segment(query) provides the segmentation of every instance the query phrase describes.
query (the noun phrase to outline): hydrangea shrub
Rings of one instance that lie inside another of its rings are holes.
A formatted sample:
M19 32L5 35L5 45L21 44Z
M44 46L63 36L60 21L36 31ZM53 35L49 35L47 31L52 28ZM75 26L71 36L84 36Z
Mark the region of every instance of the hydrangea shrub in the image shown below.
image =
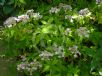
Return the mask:
M79 11L71 7L71 5L66 5L68 4L61 3L57 6L53 7L46 11L44 11L48 13L35 13L33 9L29 10L24 14L16 17L11 17L7 19L4 23L5 27L2 31L1 35L2 37L1 39L6 43L7 47L6 51L9 52L13 51L13 55L17 57L19 57L17 61L18 61L17 66L17 70L23 72L28 76L32 75L33 76L101 76L102 74L102 47L102 30L100 30L98 25L102 25L101 21L102 17L101 11L96 11L102 8L101 1L96 1L97 5L90 10L89 8L80 9Z

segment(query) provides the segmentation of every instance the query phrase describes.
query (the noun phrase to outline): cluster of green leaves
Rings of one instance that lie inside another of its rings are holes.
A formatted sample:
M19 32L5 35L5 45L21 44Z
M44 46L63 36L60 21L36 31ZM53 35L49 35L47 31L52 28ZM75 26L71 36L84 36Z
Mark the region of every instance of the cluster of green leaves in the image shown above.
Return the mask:
M76 9L71 11L65 11L67 12L62 11L56 14L49 14L48 11L50 7L50 6L45 9L43 8L45 7L42 3L41 8L40 7L36 10L41 11L42 15L43 13L43 18L39 20L30 20L26 23L19 23L15 26L10 28L4 28L1 33L1 38L5 45L6 51L6 55L16 57L27 54L26 55L28 61L33 61L31 60L36 59L42 63L43 66L44 67L39 70L35 71L34 74L36 76L42 76L40 75L49 76L101 76L102 74L102 34L101 36L102 32L101 26L102 24L101 22L102 18L101 6L102 5L93 7L95 9L91 9L93 17L94 17L93 20L90 20L90 19L86 17L86 18L79 21L75 20L73 23L68 20L66 20L64 19L66 14L72 15L77 13ZM53 50L53 46L54 44L64 47L64 52L65 56L61 58L59 58L56 56L54 56L49 60L42 61L39 56L39 53L45 50L49 51L50 52L54 52ZM90 36L89 38L79 37L76 33L76 29L80 28L78 27L86 27L91 31ZM77 45L78 47L79 52L80 50L81 55L76 58L74 58L70 51L67 49L71 46L74 46L72 45ZM65 34L65 30L68 28L71 28L72 32L68 35ZM56 2L60 1L61 0L56 0ZM29 76L29 73L26 74ZM22 0L20 0L21 2L22 4ZM19 59L18 59L19 61L21 60ZM79 1L81 0L77 0Z

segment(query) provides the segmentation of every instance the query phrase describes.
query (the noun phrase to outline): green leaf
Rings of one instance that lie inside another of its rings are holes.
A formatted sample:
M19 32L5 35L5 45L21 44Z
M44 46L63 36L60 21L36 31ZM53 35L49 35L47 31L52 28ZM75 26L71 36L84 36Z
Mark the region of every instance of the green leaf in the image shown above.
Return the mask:
M0 2L0 6L1 4L3 6L5 2L5 0L1 0Z
M96 54L96 58L100 61L102 61L102 47L98 49Z
M83 49L84 53L82 53L91 57L94 57L95 55L95 50L93 49L89 49L91 48L84 47Z
M9 6L5 6L4 8L3 6L3 11L6 15L7 14L11 13L14 9L13 7Z
M15 32L14 30L11 30L11 36L12 38Z
M54 20L52 16L50 19L49 17L48 23L54 22L52 21Z
M99 71L99 75L102 76L102 67Z
M42 24L47 24L47 22L43 20L42 22L41 20Z
M43 68L43 72L48 71L50 70L50 66L49 65L45 65L44 70Z
M9 0L11 1L7 2L7 5L9 5L13 4L15 0Z
M26 3L25 0L19 0L19 2L25 4Z

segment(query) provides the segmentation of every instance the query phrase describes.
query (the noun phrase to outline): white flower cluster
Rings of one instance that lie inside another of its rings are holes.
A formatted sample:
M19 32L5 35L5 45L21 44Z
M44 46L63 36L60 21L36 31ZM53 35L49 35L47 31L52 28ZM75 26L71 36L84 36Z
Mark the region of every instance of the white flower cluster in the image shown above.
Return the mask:
M17 17L9 17L4 23L5 26L7 27L11 27L15 25L19 22L24 22L25 23L31 18L35 19L33 20L38 20L42 18L42 14L41 16L39 12L37 13L32 12L35 10L31 9L33 10L28 10L26 13L26 14L21 15Z
M16 25L17 19L16 17L9 17L4 23L4 25L8 27L13 27L11 26Z
M65 15L65 19L67 19L71 22L73 22L73 16L69 15Z
M83 37L89 38L89 35L90 31L85 27L78 27L80 28L76 30L78 31L76 31L78 35L78 36Z
M34 10L32 9L30 10L29 10L25 13L31 17L32 15L33 17Z
M65 35L69 35L72 31L71 32L71 28L67 28L65 31Z
M58 58L62 58L66 55L64 55L64 50L63 46L59 46L55 44L53 45L54 55L58 56Z
M52 53L45 50L44 52L43 50L39 56L41 57L41 60L50 60L50 58L54 55Z
M29 10L25 13L28 15L30 16L28 17L35 19L33 20L38 20L42 18L42 14L41 16L39 12L38 13L34 13L34 10Z
M21 63L17 65L17 70L25 70L31 73L29 74L32 75L32 73L42 67L41 63L36 60L35 60L31 62L21 62Z
M96 4L101 4L102 2L102 0L96 0Z
M55 44L52 46L54 52L53 53L46 51L46 50L41 52L41 54L39 54L39 56L41 59L42 60L50 60L52 58L50 57L57 56L59 58L63 58L65 56L64 53L64 48L61 46L59 46Z
M66 4L60 3L58 7L52 7L49 11L50 14L55 13L61 12L59 11L62 9L66 10L65 11L69 10L70 12L72 9L72 7L71 6Z
M84 16L90 16L91 14L91 13L88 8L83 8L85 9L81 9L79 12L79 15Z
M42 14L41 16L39 12L37 13L33 13L32 18L34 18L34 20L38 20L42 18Z
M22 15L18 16L19 17L15 20L18 22L25 22L26 23L28 21L29 17L27 14Z
M85 16L79 15L71 15L73 16L69 15L65 15L65 19L68 19L72 24L74 20L78 20L79 21L85 18L83 17Z
M71 23L72 22L73 24L74 19L79 21L83 19L85 18L83 17L90 17L88 18L92 19L91 14L91 13L88 8L87 8L80 10L78 14L79 15L71 15L73 16L69 15L65 15L65 19L69 19Z
M61 8L65 10L66 12L67 10L71 11L72 9L71 5L67 5L67 4L60 3L59 6L59 8Z
M22 61L26 61L27 59L25 55L21 55L20 57Z
M78 46L74 45L71 47L69 47L69 49L74 56L74 58L77 58L79 54L80 57L81 54L78 49Z
M49 11L50 15L52 13L57 13L61 10L60 9L56 7L52 7Z
M3 55L0 55L1 58L5 57L4 53Z

